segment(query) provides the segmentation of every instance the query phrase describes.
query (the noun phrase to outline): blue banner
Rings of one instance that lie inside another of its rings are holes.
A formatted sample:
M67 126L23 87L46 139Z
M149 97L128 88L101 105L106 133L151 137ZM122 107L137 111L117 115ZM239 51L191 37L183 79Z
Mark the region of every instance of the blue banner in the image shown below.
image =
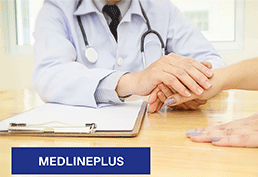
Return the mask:
M12 174L80 174L150 174L150 148L12 148Z

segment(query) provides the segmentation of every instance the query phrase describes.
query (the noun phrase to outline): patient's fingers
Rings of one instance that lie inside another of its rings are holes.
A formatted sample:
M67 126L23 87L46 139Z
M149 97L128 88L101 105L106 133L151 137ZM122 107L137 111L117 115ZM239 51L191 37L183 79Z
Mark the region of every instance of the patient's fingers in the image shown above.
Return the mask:
M215 137L211 138L212 142L213 145L217 146L221 146L238 147L248 147L257 148L258 146L258 132L254 132L250 133L238 135L228 136L219 137Z
M217 125L210 126L201 128L196 128L195 131L200 132L206 132L210 131L221 130L233 128L236 128L249 125L254 124L254 119L252 118L256 115L254 115L248 118L236 120L225 124Z
M173 93L177 93L176 92L174 89L170 88L164 84L162 83L158 85L158 87L164 94L166 98L167 98L173 94Z
M158 97L163 104L166 100L168 98L165 96L164 92L160 91L157 93Z
M179 105L181 104L195 99L199 97L194 94L191 95L193 96L187 97L183 97L177 93L175 94L174 94L167 98L167 100L165 102L166 105L173 106Z
M160 90L157 86L152 92L149 97L148 103L151 104L155 102L158 98L158 95L157 94Z
M160 103L161 103L159 99L158 98L155 102L149 105L149 110L148 111L149 113L153 113L157 111L157 109L160 105Z
M228 136L239 135L246 134L253 131L254 130L251 130L249 126L245 126L241 127L233 128L228 128L221 130L216 130L205 132L194 132L189 134L192 141L197 142L210 142L210 138L217 137Z

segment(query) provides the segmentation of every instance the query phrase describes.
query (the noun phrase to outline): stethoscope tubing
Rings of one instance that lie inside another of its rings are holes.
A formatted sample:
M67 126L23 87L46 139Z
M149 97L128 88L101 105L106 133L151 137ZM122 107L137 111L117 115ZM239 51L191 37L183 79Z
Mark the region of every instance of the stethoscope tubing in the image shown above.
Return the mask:
M146 24L148 28L148 30L142 35L141 40L140 50L141 52L143 61L144 69L146 68L146 61L144 51L144 42L147 35L152 33L156 35L158 38L161 44L162 52L163 55L165 55L165 45L161 36L157 31L153 30L152 30L149 19L148 18L145 11L142 6L141 2L139 0L139 2L141 9L143 15L146 21ZM77 18L80 29L81 30L85 45L86 45L86 51L89 47L89 43L88 42L86 33L81 20L81 18L78 14ZM77 7L77 10L81 4L83 0L79 0ZM88 60L90 61L89 58ZM87 59L87 56L86 57Z
M159 39L161 44L161 48L164 49L165 47L163 40L161 36L157 31L153 30L152 29L150 23L150 22L147 15L146 14L145 10L144 10L140 1L139 2L141 9L143 15L146 21L146 22L148 29L142 36L141 41L141 52L144 52L144 41L147 35L152 33L156 35L157 35L157 36Z

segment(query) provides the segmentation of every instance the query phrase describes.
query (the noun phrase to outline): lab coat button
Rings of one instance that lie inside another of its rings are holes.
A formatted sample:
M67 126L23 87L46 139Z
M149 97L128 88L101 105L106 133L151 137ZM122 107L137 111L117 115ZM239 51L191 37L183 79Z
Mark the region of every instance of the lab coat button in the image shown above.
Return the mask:
M123 63L123 59L121 58L119 58L117 62L117 63L120 67Z

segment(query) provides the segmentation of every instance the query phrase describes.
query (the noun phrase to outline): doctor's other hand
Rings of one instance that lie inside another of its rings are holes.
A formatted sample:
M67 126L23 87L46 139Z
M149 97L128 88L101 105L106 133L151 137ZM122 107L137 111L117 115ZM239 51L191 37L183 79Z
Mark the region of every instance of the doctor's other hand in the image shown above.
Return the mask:
M174 89L176 92L185 97L190 97L191 95L190 91L197 95L202 95L203 91L211 88L211 83L209 79L213 77L213 72L202 64L197 61L193 59L184 57L174 54L170 54L161 57L160 59L153 63L147 68L141 71L134 73L128 73L122 76L119 81L116 88L117 95L121 97L129 95L141 95L145 96L150 94L160 83L163 83L171 89Z
M167 98L176 93L177 93L174 89L170 89L169 87L162 83L158 85L158 86L150 95L148 103L149 103L149 113L154 113L160 110ZM201 100L197 99L195 100L191 100L184 103L179 104L181 105L171 106L174 110L197 110L200 105L206 104L207 101L205 100ZM207 68L212 69L212 64L208 61L202 61L201 64L202 64L207 67ZM173 104L173 99L172 102Z
M188 130L185 132L188 138L195 142L204 143L211 143L216 146L221 146L242 147L258 147L258 113L255 114L245 119L241 119L224 124L215 126L211 126L203 128L197 128L192 130Z

